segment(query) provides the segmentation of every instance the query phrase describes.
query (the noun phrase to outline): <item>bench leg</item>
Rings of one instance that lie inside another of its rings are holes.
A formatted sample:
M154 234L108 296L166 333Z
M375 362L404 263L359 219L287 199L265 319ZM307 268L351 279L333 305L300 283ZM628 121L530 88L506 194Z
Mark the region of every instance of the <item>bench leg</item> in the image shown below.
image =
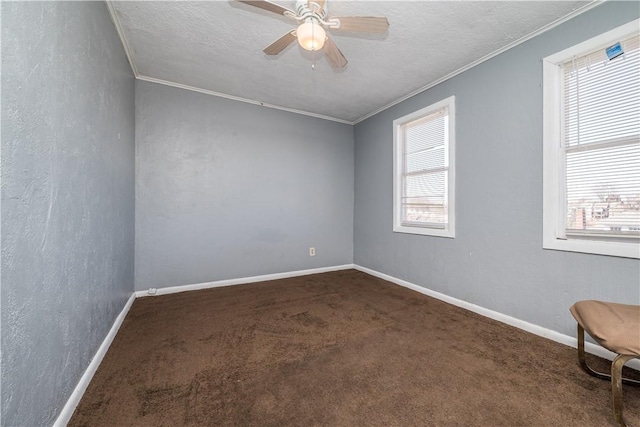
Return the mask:
M583 328L579 323L577 327L578 341L578 353L579 361L581 366L586 372L592 376L602 379L610 380L612 376L601 372L595 371L588 365L586 361L585 350L585 333Z
M616 422L623 427L627 427L624 421L623 412L622 385L622 368L626 362L637 357L633 355L618 355L614 360L611 367L613 411Z
M584 337L585 335L585 331L579 323L577 326L578 342L578 355L580 364L583 369L589 374L600 379L611 380L612 376L611 375L593 370L586 362L585 341ZM622 378L622 383L636 386L640 386L640 381L635 380L627 378Z
M586 362L585 342L584 338L585 330L579 323L577 327L578 337L578 354L580 365L588 374L601 379L611 380L613 409L616 422L622 427L627 427L624 420L623 413L622 383L636 386L640 386L640 381L630 379L622 377L622 369L625 363L630 360L639 357L632 355L617 355L611 366L611 375L593 370Z

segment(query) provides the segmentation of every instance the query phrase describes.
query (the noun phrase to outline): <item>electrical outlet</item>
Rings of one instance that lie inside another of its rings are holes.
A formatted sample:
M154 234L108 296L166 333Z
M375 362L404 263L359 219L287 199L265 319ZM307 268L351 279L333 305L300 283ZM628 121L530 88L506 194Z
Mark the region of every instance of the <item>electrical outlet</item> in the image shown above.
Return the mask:
M157 288L149 288L148 291L148 295L155 295L157 291Z
M315 256L316 254L315 248L314 247L310 247L309 250L309 256Z

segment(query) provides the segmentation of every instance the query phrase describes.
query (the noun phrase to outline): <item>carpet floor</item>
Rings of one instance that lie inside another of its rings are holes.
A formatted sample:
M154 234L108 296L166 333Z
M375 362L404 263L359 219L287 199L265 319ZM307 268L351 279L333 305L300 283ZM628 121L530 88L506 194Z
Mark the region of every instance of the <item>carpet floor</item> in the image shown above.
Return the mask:
M589 376L578 366L576 350L354 270L348 270L266 282L137 299L132 307L68 425L73 426L505 426L615 426L612 415L610 383ZM640 427L640 388L624 386L625 413L628 425ZM594 366L607 370L609 364L592 356Z

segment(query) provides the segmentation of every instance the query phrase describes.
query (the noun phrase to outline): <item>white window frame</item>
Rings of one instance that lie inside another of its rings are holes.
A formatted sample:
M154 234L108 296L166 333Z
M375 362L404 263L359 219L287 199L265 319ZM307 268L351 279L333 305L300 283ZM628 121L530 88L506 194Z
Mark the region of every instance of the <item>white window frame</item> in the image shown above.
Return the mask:
M543 59L543 248L547 249L640 259L640 245L637 240L633 241L622 238L573 237L565 235L565 225L566 217L564 203L565 171L562 120L563 85L561 64L575 56L579 56L592 51L610 46L619 41L637 34L640 23L639 19L590 39Z
M397 232L451 238L455 238L455 109L455 95L393 121L393 231ZM448 216L447 223L444 228L436 228L427 224L423 225L407 225L402 223L401 204L402 192L403 148L404 144L402 128L406 124L435 113L445 107L448 107L448 142L447 146L448 154Z

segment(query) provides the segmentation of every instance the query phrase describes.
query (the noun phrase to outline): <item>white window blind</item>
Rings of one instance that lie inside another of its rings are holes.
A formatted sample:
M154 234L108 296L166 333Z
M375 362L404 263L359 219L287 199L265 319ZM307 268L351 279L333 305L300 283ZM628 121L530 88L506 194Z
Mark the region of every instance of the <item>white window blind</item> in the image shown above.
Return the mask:
M636 36L620 41L624 54L609 61L604 48L579 57L575 57L563 64L564 89L563 140L565 163L565 183L566 235L640 237L640 37Z
M448 177L449 161L448 146L449 118L448 107L444 107L433 113L414 121L405 124L402 129L403 135L403 156L401 177L402 181L401 210L401 219L402 225L415 226L425 226L433 228L445 228L448 220Z

